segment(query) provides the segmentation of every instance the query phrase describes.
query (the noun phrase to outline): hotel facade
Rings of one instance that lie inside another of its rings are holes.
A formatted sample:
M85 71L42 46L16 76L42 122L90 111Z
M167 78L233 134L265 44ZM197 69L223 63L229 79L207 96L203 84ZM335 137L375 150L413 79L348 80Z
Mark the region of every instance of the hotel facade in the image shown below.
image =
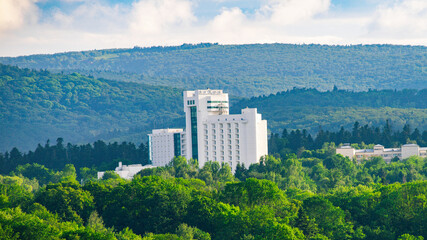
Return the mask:
M208 161L215 161L221 163L228 163L234 172L236 164L243 164L246 168L251 164L259 162L261 157L268 154L267 140L267 121L262 119L261 114L257 113L257 109L250 108L242 109L240 114L229 115L229 100L228 95L221 90L208 90L185 91L183 96L186 125L185 130L175 129L173 133L175 137L173 142L171 137L160 139L160 135L165 133L168 129L153 130L152 134L149 134L149 143L150 159L154 166L163 166L170 162L174 156L183 156L188 159L192 158L197 159L201 168ZM158 151L163 151L163 155Z

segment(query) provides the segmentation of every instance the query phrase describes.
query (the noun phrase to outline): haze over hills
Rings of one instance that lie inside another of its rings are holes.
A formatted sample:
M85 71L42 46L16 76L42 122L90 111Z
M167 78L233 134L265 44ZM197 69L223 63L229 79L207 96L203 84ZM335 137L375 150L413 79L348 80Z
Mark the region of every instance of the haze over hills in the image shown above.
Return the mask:
M53 142L60 136L67 142L78 143L87 143L101 139L107 141L130 141L137 144L146 141L146 134L154 128L181 127L185 126L182 102L182 89L100 79L84 76L76 73L65 75L19 68L0 64L0 151L5 151L17 146L21 150L34 150L38 143L44 144L48 138ZM273 132L280 132L285 129L305 128L315 134L320 126L324 129L338 130L341 126L351 127L355 120L363 124L370 124L382 127L388 118L398 130L406 123L410 123L412 128L427 129L427 111L426 102L427 90L415 90L393 91L387 90L363 92L350 92L339 90L323 92L313 89L296 89L289 91L258 98L244 99L231 96L231 112L237 112L246 107L257 107L263 118L268 120L268 127Z
M186 44L176 47L162 47L123 49L114 49L61 53L49 55L35 55L12 58L6 57L0 58L1 63L34 69L46 69L56 72L71 73L76 72L87 75L109 79L175 87L185 89L220 88L233 95L247 97L265 95L294 88L315 88L322 91L331 90L334 85L341 89L356 91L365 91L369 89L419 89L427 86L427 47L419 46L369 45L339 46L312 45L270 44L235 45L200 44L195 45Z

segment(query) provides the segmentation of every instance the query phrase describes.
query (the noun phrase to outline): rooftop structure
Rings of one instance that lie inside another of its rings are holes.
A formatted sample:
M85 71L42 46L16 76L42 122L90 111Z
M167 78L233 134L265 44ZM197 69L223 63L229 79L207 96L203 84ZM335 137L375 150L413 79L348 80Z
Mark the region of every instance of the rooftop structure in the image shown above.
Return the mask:
M133 178L137 173L144 169L151 168L155 167L151 165L147 165L143 166L141 164L123 165L122 166L122 162L119 162L118 167L115 168L115 172L122 178L129 180ZM98 179L102 179L103 175L104 177L105 172L98 172L97 175Z

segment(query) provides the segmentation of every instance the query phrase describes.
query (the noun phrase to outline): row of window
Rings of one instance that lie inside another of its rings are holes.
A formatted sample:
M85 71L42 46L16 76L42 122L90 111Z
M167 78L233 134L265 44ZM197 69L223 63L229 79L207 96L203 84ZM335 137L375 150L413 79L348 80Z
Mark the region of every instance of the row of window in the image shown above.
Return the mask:
M225 161L225 157L224 156L216 157L218 156L213 156L213 158L212 159L214 161L218 161L223 162ZM232 163L233 159L230 155L228 159L229 162L228 162L231 167L232 167ZM239 160L235 162L237 163L235 164L239 164L240 163L239 159L240 161L240 156L236 156L236 160ZM209 161L211 160L211 159L208 158L210 157L206 157L206 160Z
M216 125L218 125L220 129L224 128L224 125L228 127L229 128L233 127L232 126L232 123L225 123L227 124L221 123L217 124L213 123L211 125L212 129L215 129L216 127ZM234 126L237 130L239 127L239 123L234 123ZM207 129L207 124L204 124L204 128ZM233 120L235 120L234 118Z
M217 133L216 129L212 129L212 134L216 134ZM235 132L238 133L240 132L239 128L235 128ZM220 129L219 131L221 134L224 133L224 129ZM232 133L232 129L230 127L227 132L230 133ZM205 134L208 134L208 129L205 129Z
M228 103L228 101L210 101L208 99L207 103L209 104L210 103Z
M195 100L187 100L187 105L194 105L195 104Z

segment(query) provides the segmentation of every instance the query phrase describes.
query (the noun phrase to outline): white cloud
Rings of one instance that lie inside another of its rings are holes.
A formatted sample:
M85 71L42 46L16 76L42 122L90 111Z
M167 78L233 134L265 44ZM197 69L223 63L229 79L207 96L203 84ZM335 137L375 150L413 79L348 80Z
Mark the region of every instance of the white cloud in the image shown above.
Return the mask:
M65 1L80 1L79 5L71 11L58 10L48 12L52 15L47 17L45 11L42 20L37 21L38 10L33 0L0 0L0 52L0 56L58 52L63 51L140 46L176 45L184 43L217 42L225 44L262 43L305 43L338 44L382 43L427 45L427 0L398 0L391 3L381 0L377 8L366 12L339 12L331 6L331 0L260 0L256 8L249 9L239 5L241 0L210 12L218 12L215 16L207 18L201 17L197 11L205 0L140 0L131 4L109 4L104 0L61 0ZM6 8L9 14L1 14ZM222 6L218 3L209 6ZM227 0L229 4L234 0ZM2 31L8 33L2 35Z
M220 14L216 16L215 17L210 23L211 26L214 31L222 32L225 31L239 31L244 24L247 24L247 20L246 15L242 12L240 8L236 8L228 9L224 8Z
M261 18L265 18L267 16L272 23L284 25L293 24L298 22L304 20L310 19L318 14L325 12L328 10L331 4L330 0L269 0L268 3L261 8L258 13Z
M22 27L28 23L32 23L36 21L38 15L37 8L35 5L36 0L0 0L0 34L5 31L18 29Z
M196 20L196 18L192 12L193 2L186 0L141 0L133 4L133 9L131 13L130 28L133 32L147 34L158 34L163 32L161 31L168 31L171 27L187 26Z
M380 7L372 20L370 28L370 34L377 36L379 35L384 36L390 36L395 38L418 37L422 37L427 38L427 1L423 0L404 0L393 3L395 4L384 5Z
M126 27L127 25L127 20L124 16L128 15L130 8L120 4L109 5L97 0L95 1L86 1L80 5L70 13L65 13L58 9L54 10L51 17L47 21L47 23L54 26L59 29L77 29L88 33L113 32ZM72 0L65 0L70 1Z

